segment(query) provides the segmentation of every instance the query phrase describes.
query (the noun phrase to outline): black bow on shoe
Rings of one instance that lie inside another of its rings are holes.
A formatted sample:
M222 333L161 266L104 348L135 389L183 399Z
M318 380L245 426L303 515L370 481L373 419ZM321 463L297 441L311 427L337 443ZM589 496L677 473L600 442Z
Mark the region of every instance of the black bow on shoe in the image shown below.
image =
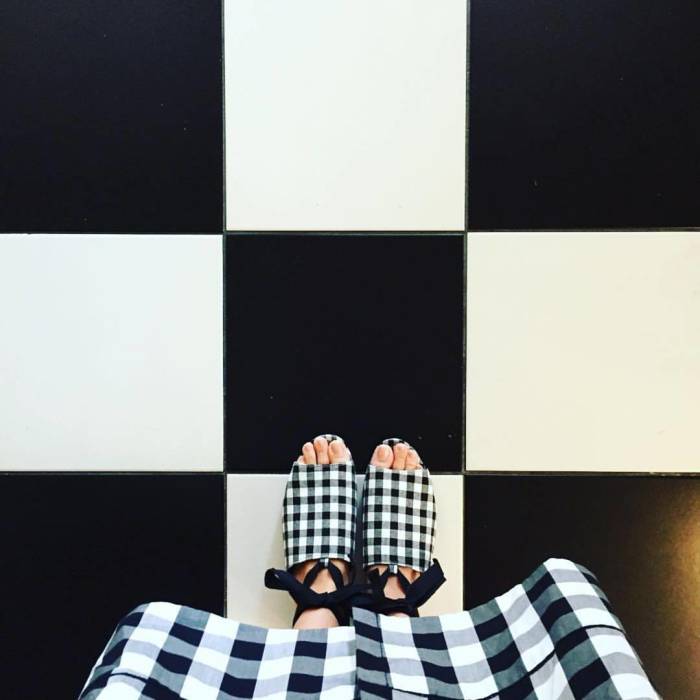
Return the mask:
M357 606L369 609L376 613L385 614L396 612L402 612L412 617L418 617L418 608L426 602L446 580L442 569L437 559L434 559L432 565L411 583L395 565L388 567L381 575L376 568L368 573L368 579L371 586L371 598L357 597L352 603ZM388 598L384 591L388 578L395 574L406 597L399 599Z
M350 612L349 600L367 591L370 587L369 583L344 584L342 574L336 565L328 559L321 559L310 569L302 583L289 571L271 568L265 572L265 584L267 588L287 591L298 605L291 624L294 624L302 613L309 608L327 608L334 614L340 626L349 624ZM336 591L320 593L313 590L311 586L320 571L324 568L328 570L336 586Z

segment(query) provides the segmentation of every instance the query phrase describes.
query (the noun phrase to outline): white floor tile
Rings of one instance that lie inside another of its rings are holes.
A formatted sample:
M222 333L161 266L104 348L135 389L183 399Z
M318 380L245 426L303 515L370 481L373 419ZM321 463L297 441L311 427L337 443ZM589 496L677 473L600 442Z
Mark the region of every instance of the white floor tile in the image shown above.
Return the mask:
M289 627L295 607L289 595L284 592L266 589L263 584L264 571L269 567L284 568L281 521L282 515L282 502L287 475L229 475L227 477L227 554L227 617L244 622L271 627ZM445 573L447 581L421 610L421 615L431 615L462 610L463 554L463 500L462 477L458 475L433 475L435 496L438 511L435 554ZM364 477L357 477L361 484Z
M334 0L225 0L225 71L227 228L235 230L458 230L464 228L466 76L466 0L361 0L351 3Z
M468 240L467 357L467 464L469 469L512 470L700 471L700 442L697 438L700 398L700 234L691 232L661 232L657 233L471 233Z
M0 443L0 469L95 470L222 469L222 269L221 236L81 235L5 235L0 237Z

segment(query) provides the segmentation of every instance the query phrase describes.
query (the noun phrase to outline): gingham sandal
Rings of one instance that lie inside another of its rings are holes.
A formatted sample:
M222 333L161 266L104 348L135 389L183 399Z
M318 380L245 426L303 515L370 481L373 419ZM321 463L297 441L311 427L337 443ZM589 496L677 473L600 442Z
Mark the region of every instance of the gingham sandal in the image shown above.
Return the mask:
M327 608L334 614L340 625L348 624L350 611L349 600L368 587L363 584L344 584L341 571L330 559L340 559L348 562L351 576L356 523L356 488L354 464L351 457L347 462L309 465L295 461L288 479L283 504L283 537L285 552L286 571L272 568L265 573L265 587L288 591L297 604L293 624L307 608ZM327 568L336 586L335 592L317 593L310 588L319 573L323 568ZM291 571L297 564L310 560L318 560L300 583ZM339 437L330 433L321 436L330 442Z
M446 579L438 561L432 557L435 531L435 502L430 474L421 461L419 468L404 470L387 469L369 464L366 473L362 504L364 549L363 562L365 570L380 563L388 566L381 575L375 568L367 574L371 589L370 597L359 593L352 604L384 614L402 612L414 617L418 617L418 608L429 599ZM396 576L406 598L389 599L383 592L389 576ZM408 567L422 573L411 584L398 568ZM392 447L400 442L410 447L406 441L392 437L381 443Z

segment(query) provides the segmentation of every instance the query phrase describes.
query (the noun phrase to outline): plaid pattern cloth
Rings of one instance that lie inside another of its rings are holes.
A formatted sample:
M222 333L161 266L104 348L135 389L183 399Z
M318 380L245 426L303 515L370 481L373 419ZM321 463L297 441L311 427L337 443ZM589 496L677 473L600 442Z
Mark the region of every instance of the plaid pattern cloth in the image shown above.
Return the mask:
M430 474L424 466L418 469L397 471L374 466L370 464L367 469L362 501L364 553L364 567L376 564L389 564L409 567L423 572L431 565L435 530L435 502ZM391 439L383 442L392 446L401 440Z
M194 609L166 603L154 603L137 608L122 620L91 674L79 700L136 700L141 698L200 700L319 698L323 700L436 698L473 700L660 700L594 576L585 568L563 559L549 559L522 583L497 598L468 611L423 618L394 618L355 608L353 626L321 630L278 630L243 624Z
M320 465L306 465L295 461L288 479L283 504L283 536L287 570L299 562L316 559L337 558L351 563L355 538L357 493L354 464L351 458L348 462ZM329 442L338 436L323 435Z
M136 608L122 620L96 664L79 700L138 700L145 698L160 700L230 700L241 698L265 698L269 700L320 698L324 700L352 699L355 693L355 640L353 627L340 627L324 630L268 629L240 623L188 607L156 602Z
M658 700L658 695L649 681L619 622L594 577L588 570L567 560L549 559L521 584L502 595L469 611L427 618L399 618L377 615L366 610L354 609L357 650L358 692L363 699L392 698L433 698L521 700Z

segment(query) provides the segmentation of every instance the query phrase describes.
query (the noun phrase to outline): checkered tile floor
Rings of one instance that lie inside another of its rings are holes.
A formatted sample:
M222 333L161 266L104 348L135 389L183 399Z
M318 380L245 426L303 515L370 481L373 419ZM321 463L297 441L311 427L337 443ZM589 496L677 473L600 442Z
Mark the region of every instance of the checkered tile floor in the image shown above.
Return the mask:
M12 1L0 8L0 242L0 517L3 551L0 657L9 662L2 695L10 699L75 696L120 615L143 602L166 599L255 623L285 626L291 610L285 596L261 589L264 568L281 564L280 505L285 476L303 441L323 431L343 434L361 466L378 440L398 434L411 441L435 474L439 515L437 551L449 579L426 613L469 607L506 590L550 556L571 558L596 572L662 695L683 700L700 697L700 611L700 443L697 439L700 385L700 201L697 197L700 111L695 47L700 5L639 2L560 4L495 0L357 0L261 0L20 2Z

